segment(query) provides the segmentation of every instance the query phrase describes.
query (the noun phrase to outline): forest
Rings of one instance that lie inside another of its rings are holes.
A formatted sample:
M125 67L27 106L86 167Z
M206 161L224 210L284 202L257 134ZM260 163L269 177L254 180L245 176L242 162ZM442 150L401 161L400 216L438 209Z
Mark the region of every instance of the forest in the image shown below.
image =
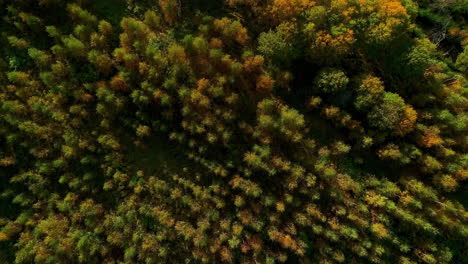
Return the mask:
M464 264L468 263L468 0L0 0L0 264L223 264Z

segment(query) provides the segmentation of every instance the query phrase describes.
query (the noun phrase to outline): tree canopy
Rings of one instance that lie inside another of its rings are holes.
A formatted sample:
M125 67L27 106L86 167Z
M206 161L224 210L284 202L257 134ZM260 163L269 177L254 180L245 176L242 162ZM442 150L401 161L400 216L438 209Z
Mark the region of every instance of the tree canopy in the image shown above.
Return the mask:
M88 263L122 264L141 263L302 263L370 263L429 264L468 263L467 169L468 43L466 18L468 6L464 0L314 0L231 0L219 1L137 0L0 0L0 243L0 263Z

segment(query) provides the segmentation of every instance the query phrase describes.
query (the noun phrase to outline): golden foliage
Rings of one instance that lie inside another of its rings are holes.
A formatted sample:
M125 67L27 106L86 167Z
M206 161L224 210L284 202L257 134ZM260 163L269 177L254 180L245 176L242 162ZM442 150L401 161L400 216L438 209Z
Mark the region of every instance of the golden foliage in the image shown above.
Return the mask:
M379 5L379 9L381 13L382 13L386 16L391 17L406 16L407 14L405 7L402 5L401 1L391 0L381 0L383 1L378 1Z
M236 41L241 44L245 44L249 39L248 33L246 28L242 26L242 24L238 21L232 20L225 17L221 19L216 19L213 24L214 25L214 29L221 33L224 37L230 38Z
M16 164L16 160L12 157L4 157L6 158L1 158L0 161L0 166L5 166L3 167L10 166Z
M209 47L212 49L222 49L224 45L222 40L218 38L211 38L209 43Z
M456 190L458 186L458 182L457 181L454 177L450 175L445 174L441 176L436 178L436 184L440 184L441 187L446 191L454 191Z
M419 144L423 146L428 148L439 145L443 143L443 139L439 136L440 130L435 127L432 127L424 129L423 134L420 138L419 140Z
M418 115L416 111L409 105L407 105L404 111L404 113L403 117L397 125L396 129L395 129L398 135L403 136L414 130L414 126L417 120Z
M345 54L350 49L352 45L355 41L354 34L353 30L349 29L341 35L333 36L325 31L319 31L317 36L311 48L315 48L321 51L326 51L328 55L328 53L334 53L337 55Z
M259 71L261 70L264 63L264 59L263 56L257 55L255 56L248 56L244 58L244 62L243 66L246 71L249 72L254 72Z
M161 9L164 16L166 22L170 24L171 24L175 23L178 16L178 12L179 12L181 7L179 5L177 0L159 0L159 5Z
M0 241L5 241L9 240L9 238L5 233L1 232L0 233Z
M225 262L230 262L228 263L232 262L233 254L232 256L231 249L230 251L227 247L223 247L220 252L221 259Z
M375 97L383 93L384 91L384 87L383 83L379 78L369 74L363 78L361 84L360 82L359 90L363 92L367 93Z
M383 196L378 194L374 191L368 191L365 196L365 200L369 205L377 207L383 207L385 204L387 199Z
M270 77L266 75L260 75L257 80L256 86L257 92L259 92L261 94L270 94L274 84L274 80Z
M124 80L119 76L117 75L118 76L114 76L110 82L110 86L113 90L118 91L126 91L128 90L128 86Z
M388 231L384 225L380 223L375 223L371 225L371 231L379 238L385 238L389 236Z
M308 8L314 6L315 2L308 0L273 0L268 10L270 14L274 21L283 21L291 18L292 17L296 16Z

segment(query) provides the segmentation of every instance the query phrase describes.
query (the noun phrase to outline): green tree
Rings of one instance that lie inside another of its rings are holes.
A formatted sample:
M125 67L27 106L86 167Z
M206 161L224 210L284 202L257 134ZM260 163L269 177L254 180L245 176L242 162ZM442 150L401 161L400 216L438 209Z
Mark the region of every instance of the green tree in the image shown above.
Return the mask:
M369 124L377 128L385 130L385 129L390 130L396 126L403 116L405 108L405 103L403 99L397 94L389 92L385 92L382 97L380 104L375 105L369 113L368 116Z
M349 82L349 79L343 71L338 69L331 68L327 68L320 71L317 75L314 82L315 85L320 91L331 94L335 94L344 90L345 90Z

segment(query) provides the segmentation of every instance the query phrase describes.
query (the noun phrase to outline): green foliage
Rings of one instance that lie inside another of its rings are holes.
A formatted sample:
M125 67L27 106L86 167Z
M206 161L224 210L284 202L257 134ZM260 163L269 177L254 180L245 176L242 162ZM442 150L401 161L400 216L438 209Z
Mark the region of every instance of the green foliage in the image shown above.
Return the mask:
M281 63L288 62L297 59L298 55L297 43L294 43L294 38L290 37L287 33L283 32L279 26L275 31L271 30L267 32L263 32L259 35L258 40L258 51L264 56L272 59Z
M319 72L314 82L317 88L324 93L335 94L344 90L345 90L349 82L349 79L344 72L338 69L330 68L326 68Z
M384 92L384 87L382 82L379 78L369 75L367 75L360 80L358 86L356 90L357 95L356 100L354 103L357 109L363 110L368 108L373 105L378 104Z
M368 115L368 118L371 125L376 127L380 129L390 129L394 127L400 120L403 116L405 105L404 100L397 94L389 92L385 92L382 97L380 104L375 105Z
M436 53L436 46L427 39L421 39L416 41L416 44L412 50L408 55L408 62L409 68L407 69L417 74L422 74L427 68L427 67L436 62L434 56Z
M458 70L464 73L467 73L468 71L468 46L466 46L463 52L459 54L456 60L456 66Z
M414 1L409 0L341 1L280 0L270 1L238 0L215 1L141 0L124 1L26 0L0 2L0 178L0 263L408 263L467 263L468 236L465 191L467 176L466 133L467 79L465 6L461 1Z
M62 41L65 46L66 50L71 56L76 57L81 57L86 56L86 47L81 41L76 38L72 36L68 37L64 37Z

